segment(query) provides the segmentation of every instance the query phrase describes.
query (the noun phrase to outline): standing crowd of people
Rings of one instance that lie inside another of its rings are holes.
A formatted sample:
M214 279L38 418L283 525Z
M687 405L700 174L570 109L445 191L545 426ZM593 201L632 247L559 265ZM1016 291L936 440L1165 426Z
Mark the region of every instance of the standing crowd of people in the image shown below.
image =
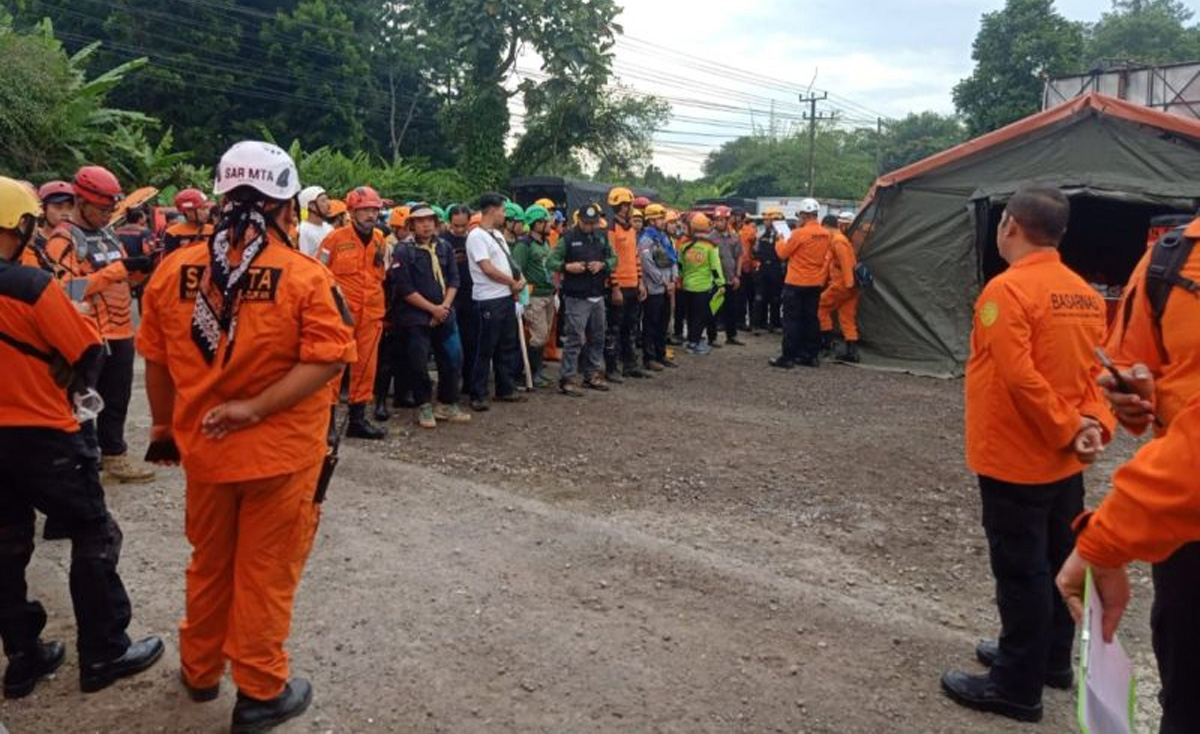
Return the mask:
M410 406L421 428L465 423L497 403L516 403L547 387L573 398L679 367L675 348L700 358L749 334L782 333L776 368L818 367L823 357L858 362L857 304L863 281L847 231L852 216L822 215L818 201L805 198L790 232L779 210L766 211L761 227L729 207L681 214L620 187L570 213L548 198L524 208L495 192L483 193L475 205L390 204L365 182L336 200L318 186L302 188L295 162L276 145L245 140L218 161L212 201L200 190L184 190L173 201L182 218L155 238L138 211L117 212L122 186L105 168L84 166L71 181L33 185L0 177L0 349L13 376L0 399L0 634L9 663L3 681L5 697L24 697L64 662L64 645L41 639L47 612L29 597L24 573L34 548L35 509L46 515L45 537L72 540L70 579L82 691L95 691L152 666L165 650L159 637L130 640L131 604L117 570L122 534L106 506L102 482L145 482L155 475L145 464L182 465L186 483L186 535L192 547L179 640L181 683L194 702L215 701L228 666L237 689L232 731L262 731L304 712L313 697L309 681L292 676L286 651L295 594L312 544L340 440L339 405L347 404L345 436L378 441L397 406ZM1070 207L1058 189L1029 187L1014 194L998 227L999 252L1011 266L980 295L967 374L967 459L978 480L1002 627L1000 637L977 647L986 675L947 672L942 687L958 703L1024 720L1040 719L1042 685L1070 686L1073 635L1084 571L1089 563L1106 606L1106 634L1111 635L1129 594L1122 565L1134 557L1155 561L1154 638L1163 680L1164 732L1189 731L1200 719L1191 684L1200 678L1200 652L1194 632L1200 558L1200 499L1189 488L1196 462L1198 350L1189 325L1200 267L1192 251L1200 220L1150 251L1133 277L1119 323L1105 335L1103 303L1057 255ZM1113 493L1094 515L1083 512L1083 467L1097 458L1119 423L1136 434L1152 428L1159 436L1117 474ZM144 462L131 460L124 433L137 353L143 357L152 426ZM1093 351L1103 343L1119 366L1101 377Z

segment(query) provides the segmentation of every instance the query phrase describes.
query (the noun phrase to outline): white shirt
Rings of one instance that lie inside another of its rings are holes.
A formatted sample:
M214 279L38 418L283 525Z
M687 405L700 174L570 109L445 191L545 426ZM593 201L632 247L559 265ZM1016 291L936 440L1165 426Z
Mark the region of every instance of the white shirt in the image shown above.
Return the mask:
M512 296L512 290L508 284L494 281L484 274L477 264L484 259L490 261L493 267L508 276L512 276L507 247L502 233L494 230L490 231L478 226L468 234L466 242L466 251L473 284L472 297L474 301L483 301Z
M326 236L334 230L333 225L323 221L319 225L307 220L299 226L299 249L305 254L311 257L315 257L319 246Z

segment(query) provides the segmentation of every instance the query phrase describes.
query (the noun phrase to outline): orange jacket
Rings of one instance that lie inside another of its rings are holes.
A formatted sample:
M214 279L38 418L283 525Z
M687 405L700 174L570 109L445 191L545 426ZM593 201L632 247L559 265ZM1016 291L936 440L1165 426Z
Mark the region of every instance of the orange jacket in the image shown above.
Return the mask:
M637 247L637 232L631 227L625 227L619 222L614 222L608 233L609 241L617 260L617 264L612 276L612 283L623 288L633 288L637 287L642 277L641 262Z
M842 232L833 232L831 246L829 253L830 259L829 279L831 288L849 290L855 287L854 269L857 261L853 246Z
M147 361L167 367L176 391L172 427L189 481L216 483L241 482L294 473L321 461L326 451L326 434L329 423L329 393L322 388L295 405L217 442L209 439L200 432L202 417L215 406L230 400L251 398L286 375L298 363L353 362L356 356L352 329L329 271L270 233L271 240L250 269L238 317L236 339L228 363L223 363L227 343L224 337L215 365L208 365L192 338L192 315L197 289L210 256L207 248L191 247L177 251L158 268L145 289L143 319L138 336L138 348Z
M1076 459L1072 445L1084 415L1098 419L1105 426L1106 440L1115 422L1095 382L1100 370L1093 350L1104 339L1105 309L1101 297L1063 264L1057 251L1031 253L987 284L977 301L966 380L966 450L968 467L978 474L1013 483L1036 484L1058 481L1081 471L1084 466Z
M69 364L75 365L88 349L101 343L92 323L80 314L48 272L39 269L6 263L0 265L0 332L46 355L57 353ZM0 340L0 361L4 366L5 375L0 394L0 426L49 428L73 433L79 430L64 388L56 383L47 362L19 350L4 340Z
M1133 560L1159 562L1170 556L1184 543L1200 539L1200 495L1196 491L1196 477L1200 475L1200 398L1191 401L1179 412L1167 433L1143 446L1129 462L1118 469L1113 478L1113 488L1096 511L1086 518L1077 540L1077 549L1085 560L1102 567L1116 567Z
M1158 418L1168 425L1190 400L1200 393L1200 329L1196 328L1200 314L1200 298L1174 287L1162 318L1161 337L1169 360L1164 362L1160 356L1151 308L1144 289L1145 275L1153 251L1148 251L1136 267L1127 287L1117 317L1108 334L1106 350L1114 363L1124 367L1140 362L1145 364L1155 377L1155 408ZM1184 277L1200 281L1200 247L1196 247L1181 273ZM1200 218L1196 218L1185 231L1185 236L1200 237Z
M788 261L785 284L794 286L823 287L827 284L829 270L828 255L831 242L831 235L819 222L814 219L793 231L785 243L776 246L777 256Z
M207 242L213 231L213 226L207 223L199 225L184 221L172 225L166 229L163 239L163 254L169 254L178 249L202 242Z
M55 275L63 284L75 281L84 281L84 301L93 309L93 317L102 338L106 340L130 339L134 336L132 316L132 294L130 286L130 275L121 260L126 254L114 234L107 230L91 234L103 243L107 253L96 253L94 257L80 258L74 239L85 233L67 221L55 228L45 246L45 253L55 269ZM106 264L100 265L99 259L106 259Z
M382 320L386 311L384 285L389 261L385 237L378 228L372 230L370 242L366 246L352 224L333 230L322 242L317 252L317 259L332 272L343 292L356 324Z
M757 233L757 227L751 222L746 221L738 232L743 248L742 255L740 261L740 271L743 273L748 273L756 271L760 268L761 264L753 255L753 248L758 236Z

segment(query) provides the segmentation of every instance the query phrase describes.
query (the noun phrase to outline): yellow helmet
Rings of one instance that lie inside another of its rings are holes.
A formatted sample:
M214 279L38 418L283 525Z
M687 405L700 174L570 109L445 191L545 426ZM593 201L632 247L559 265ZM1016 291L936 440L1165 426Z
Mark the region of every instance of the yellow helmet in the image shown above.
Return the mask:
M41 206L35 193L28 184L9 178L0 176L0 229L17 229L25 217L38 217L41 213Z
M662 204L653 203L645 207L644 214L645 219L652 219L667 216L667 209Z
M548 198L541 198L534 202L535 205L541 206L552 212L556 209L556 204L552 199Z
M778 207L769 207L764 212L763 216L767 221L782 220L784 217L782 209Z
M634 218L640 218L645 219L644 214L642 209L633 208L630 215L631 219Z
M631 204L634 199L634 195L632 191L625 187L615 187L609 191L607 199L609 206L616 207L625 204Z

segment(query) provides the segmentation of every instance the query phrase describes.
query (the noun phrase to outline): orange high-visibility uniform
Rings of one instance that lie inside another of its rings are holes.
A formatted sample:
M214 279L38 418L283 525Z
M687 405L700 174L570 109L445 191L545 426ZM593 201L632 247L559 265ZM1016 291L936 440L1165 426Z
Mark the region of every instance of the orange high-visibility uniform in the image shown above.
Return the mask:
M204 414L221 403L252 398L301 363L326 364L354 361L355 349L350 321L329 271L310 258L292 249L272 232L271 240L250 269L241 300L232 352L224 334L213 365L206 362L190 331L197 289L210 257L208 248L190 247L177 251L158 268L144 293L145 312L137 344L148 363L166 366L175 389L172 429L187 479L186 532L194 550L187 572L187 614L179 629L183 676L192 687L216 686L229 659L237 689L256 699L269 699L282 692L290 670L283 646L288 635L294 597L320 515L313 497L325 450L329 416L327 391L321 389L289 407L221 440L208 439L200 430Z
M841 232L834 232L832 238L829 267L829 285L822 293L819 305L819 321L822 332L833 331L833 312L837 311L839 326L845 341L858 342L857 311L860 293L855 283L854 270L857 261L852 244Z
M831 240L830 232L814 219L793 231L787 241L776 245L776 251L779 258L787 260L787 269L784 284L805 287L824 287L828 279L829 268L828 257Z
M1116 423L1095 382L1100 370L1093 350L1104 339L1105 311L1101 297L1063 263L1057 251L1031 253L986 285L977 302L971 341L971 353L966 372L966 449L968 466L979 475L1015 484L1043 484L1065 479L1083 470L1072 445L1085 415L1101 421L1107 439Z
M1146 365L1155 378L1155 411L1158 418L1167 426L1191 399L1200 394L1200 329L1196 328L1200 314L1200 298L1180 288L1173 288L1162 318L1161 329L1155 327L1150 303L1144 289L1145 275L1153 250L1146 253L1135 269L1118 310L1118 315L1110 329L1105 349L1114 363L1125 368L1139 362ZM1200 282L1200 246L1193 250L1180 275ZM1200 218L1196 218L1185 230L1185 236L1200 238ZM1158 341L1160 332L1167 359L1160 355Z
M179 249L201 243L207 243L213 232L213 226L208 223L200 224L184 221L175 223L166 229L163 237L162 252L163 256L170 254Z
M384 235L379 229L373 229L366 245L352 224L332 231L322 242L317 252L317 260L327 266L339 284L353 319L359 361L350 367L350 379L349 394L351 403L366 403L372 400L377 364L378 346L381 338L386 310L384 286L389 258Z
M73 281L84 281L84 301L92 307L92 316L103 340L133 339L131 275L120 260L126 255L116 236L106 230L87 233L68 222L63 222L56 227L45 244L45 253L55 270L55 275L63 284ZM81 257L75 240L85 235L92 238L97 250L93 255ZM99 252L99 248L106 248L104 253Z
M623 288L636 288L642 279L641 260L637 250L637 231L630 226L626 227L617 220L608 231L608 238L617 262L611 277L611 284Z
M753 248L758 238L757 227L751 222L747 221L742 226L738 232L742 245L742 254L739 263L739 270L742 274L756 272L761 266L761 262L753 256Z
M1135 559L1156 563L1171 557L1183 544L1200 540L1200 493L1196 493L1196 477L1200 475L1200 397L1188 403L1176 416L1168 432L1143 446L1133 458L1115 472L1112 488L1098 509L1087 518L1077 537L1077 550L1084 559L1100 567L1117 567Z

